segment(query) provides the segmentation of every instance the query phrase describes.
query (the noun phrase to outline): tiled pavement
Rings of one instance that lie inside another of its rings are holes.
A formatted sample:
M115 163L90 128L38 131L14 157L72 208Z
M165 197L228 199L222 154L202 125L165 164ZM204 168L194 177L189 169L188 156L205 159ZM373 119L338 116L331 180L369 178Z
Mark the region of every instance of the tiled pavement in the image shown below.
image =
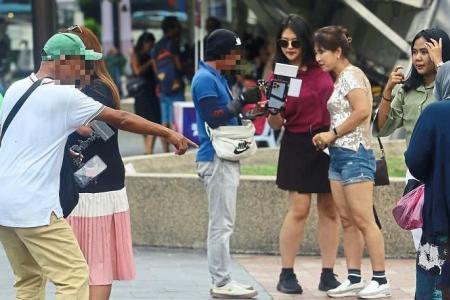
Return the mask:
M126 282L114 282L111 300L158 299L164 300L169 299L177 300L181 299L200 300L209 299L209 277L206 260L205 251L135 247L135 254L137 273L137 280ZM279 257L275 256L234 255L233 274L236 280L252 284L259 292L259 300L327 299L324 293L319 292L317 288L320 271L320 259L316 257L298 257L296 265L297 274L304 289L304 294L295 296L279 294L275 289L279 270ZM413 260L387 260L387 273L392 282L393 290L393 300L413 299L415 281ZM14 300L13 277L2 247L0 247L0 300ZM339 274L341 280L345 275L345 260L340 258L334 271ZM366 279L370 277L368 260L364 260L363 272ZM47 299L53 299L54 287L49 283L47 294Z
M301 300L312 299L331 299L317 289L321 270L321 260L317 257L297 257L295 268L299 281L303 288L304 294L295 296L282 294L276 291L276 286L280 270L280 260L278 256L245 256L235 255L234 258L267 290L274 300L290 300L297 299ZM415 260L386 260L386 273L391 282L392 299L399 300L414 299L415 283ZM338 258L334 271L338 276L338 280L342 281L346 276L346 270L345 259ZM371 274L370 263L368 259L364 259L362 268L363 278L370 280ZM344 298L350 300L357 298Z

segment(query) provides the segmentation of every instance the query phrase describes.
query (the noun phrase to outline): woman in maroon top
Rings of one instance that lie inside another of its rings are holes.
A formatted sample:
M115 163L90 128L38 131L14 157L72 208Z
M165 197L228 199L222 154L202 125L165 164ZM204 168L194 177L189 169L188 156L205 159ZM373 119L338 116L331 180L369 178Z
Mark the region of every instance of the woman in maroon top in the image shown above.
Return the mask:
M308 25L301 17L291 14L282 21L278 36L277 50L275 62L300 66L297 78L302 80L300 97L288 97L282 112L272 111L268 119L270 126L274 129L280 129L284 126L285 132L281 143L276 183L280 189L287 190L290 206L281 229L279 238L282 268L277 288L280 292L292 294L302 294L302 289L298 282L293 269L296 255L303 237L305 223L310 211L312 193L318 193L317 204L319 216L318 237L322 258L322 272L319 285L320 290L325 291L336 287L340 284L336 279L333 272L339 240L339 221L332 197L328 178L329 156L322 151L318 151L312 143L312 138L315 133L329 130L330 118L327 108L327 102L333 90L333 81L329 74L321 70L315 62L314 56L311 30Z

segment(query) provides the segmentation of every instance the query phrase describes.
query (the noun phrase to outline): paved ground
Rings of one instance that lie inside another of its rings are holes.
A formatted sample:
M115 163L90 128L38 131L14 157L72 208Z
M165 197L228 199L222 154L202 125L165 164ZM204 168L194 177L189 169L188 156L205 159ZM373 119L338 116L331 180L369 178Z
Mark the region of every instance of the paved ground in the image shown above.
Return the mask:
M206 259L206 253L203 251L138 247L134 249L137 272L137 278L133 281L116 282L113 287L111 300L157 299L162 300L170 299L177 300L193 300L210 299L209 293L210 281ZM13 279L13 275L2 247L0 247L0 300L14 300ZM235 261L233 264L233 271L234 279L238 281L245 282L254 286L259 291L259 300L268 300L273 298L266 292L244 268ZM54 299L54 288L52 284L48 284L47 299Z
M276 286L280 269L279 264L280 260L278 256L234 256L235 259L267 290L274 300L288 300L297 299L301 300L312 299L330 299L324 293L319 291L317 287L319 282L321 267L321 260L317 257L306 257L302 256L297 258L295 269L300 283L303 286L304 294L295 296L282 294L276 291ZM386 260L387 269L386 273L391 282L392 292L392 299L399 300L414 299L415 283L415 260ZM338 258L334 272L338 274L338 280L342 281L346 276L346 270L345 259ZM364 279L370 280L371 274L370 263L368 259L364 259L362 270ZM357 299L348 297L344 299Z
M137 272L137 280L125 282L116 282L113 287L111 300L157 299L190 300L196 300L211 299L209 295L209 277L206 260L205 251L138 247L134 249L135 253ZM259 293L258 300L328 299L325 294L317 290L320 268L320 259L316 257L298 257L296 269L305 294L295 296L279 294L275 289L279 270L279 256L234 255L233 273L236 280L249 283L255 286ZM393 287L393 299L400 300L413 299L415 282L414 275L414 260L387 260L387 272ZM2 248L0 246L0 300L14 300L13 276ZM345 276L345 261L341 257L337 263L335 271L340 275L339 280ZM54 299L54 285L48 284L47 299ZM365 278L369 278L369 262L365 259L363 269Z

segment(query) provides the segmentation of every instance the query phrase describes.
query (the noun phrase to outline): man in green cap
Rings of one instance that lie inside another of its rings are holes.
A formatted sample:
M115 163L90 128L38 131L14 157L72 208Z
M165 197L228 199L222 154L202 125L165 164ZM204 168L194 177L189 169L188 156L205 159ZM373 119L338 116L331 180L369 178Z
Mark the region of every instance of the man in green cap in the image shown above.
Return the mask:
M0 117L0 122L3 126L0 138L0 238L15 276L16 299L44 299L45 278L56 284L56 300L85 300L89 298L88 275L88 267L70 226L64 219L59 198L59 181L64 149L68 135L80 127L88 125L94 119L106 122L117 128L142 134L158 135L164 138L176 148L176 154L184 154L189 145L197 146L181 134L127 112L114 110L105 106L80 92L74 85L89 84L92 67L89 62L101 59L103 54L87 49L78 36L70 33L59 33L49 38L42 51L42 61L38 72L12 84L6 93ZM21 97L31 88L36 87L11 121L8 116Z

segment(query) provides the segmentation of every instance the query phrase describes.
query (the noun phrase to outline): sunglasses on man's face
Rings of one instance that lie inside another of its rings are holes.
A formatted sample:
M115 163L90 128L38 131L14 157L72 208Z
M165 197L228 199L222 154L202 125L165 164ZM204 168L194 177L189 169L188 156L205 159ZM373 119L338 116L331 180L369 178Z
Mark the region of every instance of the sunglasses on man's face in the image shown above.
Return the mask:
M279 39L277 42L279 47L284 48L288 48L290 43L292 48L300 48L301 45L299 40L293 40Z

